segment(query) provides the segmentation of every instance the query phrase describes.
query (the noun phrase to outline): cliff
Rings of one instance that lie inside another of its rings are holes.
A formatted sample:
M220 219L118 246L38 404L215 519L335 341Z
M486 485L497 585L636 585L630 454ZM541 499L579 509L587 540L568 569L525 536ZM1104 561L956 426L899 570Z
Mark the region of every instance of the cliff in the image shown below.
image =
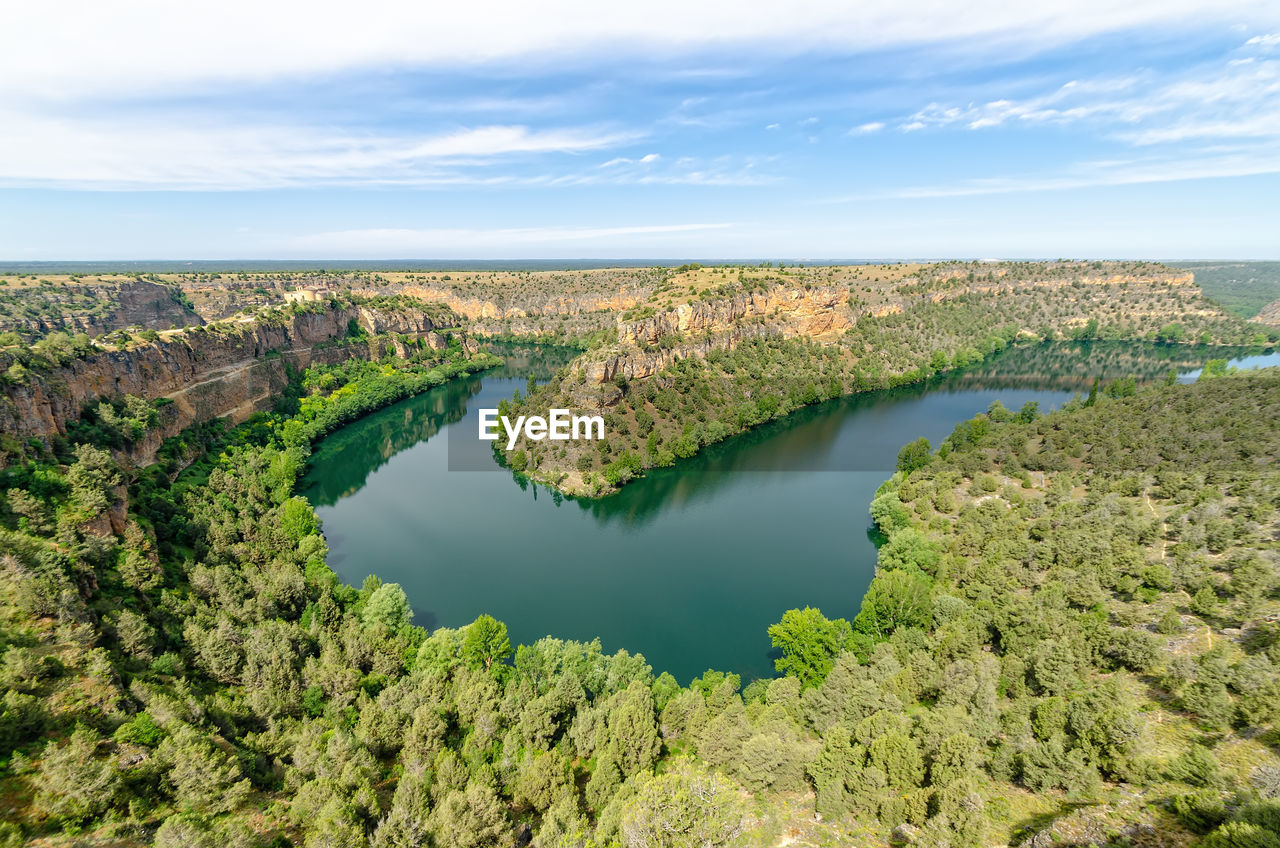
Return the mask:
M118 283L26 286L0 292L0 329L12 329L38 336L57 330L96 336L115 330L134 327L159 330L199 325L204 321L177 297L169 287L141 280Z
M1259 323L1275 326L1280 326L1280 298L1264 306L1253 320Z
M618 345L585 356L575 363L574 372L585 371L588 383L608 383L620 375L629 380L650 377L675 360L704 354L718 348L733 348L744 339L775 334L787 338L805 336L821 343L832 342L853 325L854 315L846 306L847 290L832 287L804 288L778 287L761 292L736 295L727 299L680 304L668 311L633 321L618 319Z
M445 303L456 312L470 320L516 318L543 315L575 315L590 312L627 310L641 301L648 292L601 294L561 294L550 292L528 297L519 301L505 302L480 296L462 294L451 288L438 287L406 286L399 292L420 299Z
M157 342L120 350L103 350L54 369L31 370L24 384L5 384L0 403L0 427L6 433L23 439L65 433L68 422L78 420L83 407L102 398L128 394L149 399L168 398L174 402L162 408L160 425L150 431L144 444L136 446L132 459L149 462L162 440L195 423L225 416L236 423L271 405L272 399L286 386L288 368L302 369L314 364L331 364L355 357L381 356L388 339L348 338L352 321L368 334L396 333L426 339L433 348L444 345L431 318L416 309L391 311L327 304L317 310L297 312L280 321L257 320L195 328L169 335ZM0 372L9 367L13 358L0 353Z

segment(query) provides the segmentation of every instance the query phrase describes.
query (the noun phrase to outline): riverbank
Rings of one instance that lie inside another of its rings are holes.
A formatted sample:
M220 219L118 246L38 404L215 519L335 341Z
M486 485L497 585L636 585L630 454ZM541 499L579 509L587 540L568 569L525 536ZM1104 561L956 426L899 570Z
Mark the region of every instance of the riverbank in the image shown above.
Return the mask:
M712 666L751 678L771 669L764 631L784 609L825 597L824 611L852 619L874 569L876 553L864 511L879 484L892 473L902 444L920 436L937 446L958 424L988 410L996 400L1015 411L1032 402L1044 411L1065 406L1078 394L1084 402L1096 378L1103 387L1126 376L1162 383L1169 372L1192 373L1217 353L1190 347L1110 342L1060 342L1047 345L1013 347L966 369L895 389L865 392L815 404L712 445L671 467L651 470L608 498L571 498L495 465L489 443L477 440L478 412L557 371L562 362L508 355L506 365L392 406L338 431L316 447L298 491L314 504L333 552L331 564L345 583L358 587L370 571L404 586L420 621L453 626L484 610L508 623L513 639L530 641L549 633L563 638L602 639L606 647L641 651L656 666L684 678ZM584 558L565 553L581 549L598 553ZM661 610L662 627L653 627L654 610Z

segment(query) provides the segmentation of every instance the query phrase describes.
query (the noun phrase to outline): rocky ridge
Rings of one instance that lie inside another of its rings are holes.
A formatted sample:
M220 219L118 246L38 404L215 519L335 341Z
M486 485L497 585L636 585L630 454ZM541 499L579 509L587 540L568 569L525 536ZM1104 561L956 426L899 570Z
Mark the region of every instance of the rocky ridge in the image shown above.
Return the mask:
M115 284L91 284L60 286L30 286L0 293L0 329L14 329L37 336L54 331L81 332L94 336L120 329L135 328L161 330L204 324L203 318L181 301L170 287L141 280L134 280ZM31 309L34 303L39 311Z
M713 349L732 348L745 339L770 335L791 338L804 335L822 343L832 342L854 324L855 316L846 304L847 292L843 288L825 287L805 289L780 286L763 292L743 294L720 300L681 304L668 311L632 321L619 317L617 323L618 343L586 355L574 363L573 373L585 372L588 383L602 384L611 382L620 376L628 380L652 377L675 360L705 355Z
M392 333L423 339L433 348L444 348L445 340L430 317L420 310L382 310L326 303L321 310L297 311L281 321L255 320L195 328L165 336L159 341L121 350L104 350L49 370L32 370L24 384L5 384L0 399L0 430L19 438L45 438L66 432L67 424L78 419L84 406L102 398L132 395L149 399L166 398L173 402L162 407L160 423L134 451L134 461L149 462L164 439L195 423L225 417L236 423L269 406L288 383L288 370L339 362L353 357L370 358L382 355L388 343L402 355L409 351L397 338L371 340L366 336L350 337L353 324L371 336ZM0 372L9 367L12 357L0 352Z
M1254 319L1256 322L1273 326L1280 326L1280 299L1265 305Z

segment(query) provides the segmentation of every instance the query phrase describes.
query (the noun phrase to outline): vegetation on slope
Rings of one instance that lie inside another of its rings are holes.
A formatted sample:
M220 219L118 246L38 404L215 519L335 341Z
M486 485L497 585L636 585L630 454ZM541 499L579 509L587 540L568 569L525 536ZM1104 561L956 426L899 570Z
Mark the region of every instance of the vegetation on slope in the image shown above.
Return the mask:
M965 692L994 685L993 727L963 730L977 741L984 779L1013 780L1036 792L1054 790L1090 803L1109 796L1108 782L1141 787L1140 804L1159 826L1209 833L1205 845L1270 845L1280 838L1280 763L1275 754L1280 703L1280 631L1275 593L1280 583L1280 470L1280 438L1272 424L1280 408L1280 372L1228 377L1216 366L1197 385L1138 392L1121 380L1096 399L1041 418L1033 407L1014 413L999 407L959 425L935 455L918 442L903 449L899 473L879 493L871 510L885 536L878 569L848 642L861 655L888 632L892 646L920 638L904 628L926 628L925 676L912 672L908 680L940 680ZM1060 822L1053 841L1079 836L1072 827L1112 829L1136 809L1128 801ZM954 698L929 699L929 715L938 716ZM920 747L929 746L921 716L916 719Z
M311 440L361 405L384 401L391 373L363 362L305 375L310 392L284 413L244 425L226 448L176 481L154 468L129 481L104 449L69 442L7 469L0 541L1 749L7 753L0 840L73 844L86 839L167 846L482 846L531 840L535 846L770 845L785 837L835 845L897 836L924 845L977 846L1050 823L1068 837L1074 826L1116 843L1151 826L1172 840L1208 831L1213 845L1266 845L1274 838L1280 765L1273 751L1280 664L1275 613L1280 374L1229 376L1137 394L1126 380L1059 414L997 409L963 424L937 453L916 442L871 508L887 539L862 612L851 624L796 609L770 630L784 676L741 687L736 676L709 672L686 687L632 655L550 638L512 650L503 625L485 616L461 630L415 628L403 590L370 577L359 590L341 584L325 563L326 548L310 505L292 492ZM122 484L130 485L130 511L120 533L92 531Z
M1216 262L1212 263L1173 263L1178 267L1193 272L1197 283L1208 297L1222 305L1227 311L1246 319L1251 319L1257 316L1266 305L1280 299L1280 262Z

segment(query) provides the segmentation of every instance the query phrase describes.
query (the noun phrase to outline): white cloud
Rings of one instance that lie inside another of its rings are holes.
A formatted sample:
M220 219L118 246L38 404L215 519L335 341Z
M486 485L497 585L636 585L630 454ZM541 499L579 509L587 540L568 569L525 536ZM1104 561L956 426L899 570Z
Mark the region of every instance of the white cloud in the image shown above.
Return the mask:
M589 128L532 129L522 126L486 126L430 135L364 135L309 126L195 124L179 120L141 124L129 119L79 119L0 111L0 126L22 126L23 132L0 133L0 185L56 185L87 188L252 189L300 185L360 183L417 185L500 182L508 178L483 172L484 164L518 156L583 152L611 147L635 139L634 134Z
M280 247L303 252L321 251L327 255L375 255L379 256L444 255L453 256L474 255L474 251L500 251L513 247L518 255L521 245L584 247L588 250L593 242L647 243L657 238L667 239L732 228L732 223L700 223L598 227L559 226L485 229L445 228L414 229L402 228L359 229L307 234L287 239Z
M761 170L759 166L774 163L775 157L720 156L709 159L687 156L683 156L669 162L655 152L636 159L625 157L614 157L593 168L523 179L516 184L559 187L602 184L615 185L689 185L712 186L755 186L777 183L778 178Z
M615 157L601 164L599 168L613 168L624 165L645 165L652 164L660 160L661 156L655 153L651 153L643 156L638 159L626 157Z
M969 180L956 183L908 187L881 192L833 198L827 202L844 203L878 199L929 199L1068 190L1104 186L1116 186L1251 176L1280 173L1280 151L1244 151L1176 160L1164 159L1083 162L1053 175L1021 175Z
M870 122L859 125L849 130L848 135L862 135L875 133L884 129L885 123L877 121L875 122Z
M1070 82L1044 94L1021 99L1001 99L963 106L932 103L904 119L899 127L905 131L961 127L972 131L1000 127L1090 122L1119 139L1139 146L1197 139L1280 138L1280 60L1263 60L1244 63L1234 61L1198 66L1173 79L1152 75Z
M765 130L776 130L780 128L782 124L776 123L771 123L765 126Z
M1249 39L1244 43L1248 46L1256 46L1264 48L1268 48L1280 46L1280 33L1273 33L1264 35L1256 36Z
M949 42L985 50L1032 49L1114 32L1157 27L1202 27L1248 20L1258 27L1280 22L1280 8L1271 0L1047 0L1012 5L1003 0L923 0L906 8L897 0L797 0L784 4L763 0L746 0L733 4L656 0L644 4L600 3L589 0L494 0L484 3L405 3L400 0L370 0L354 5L344 0L192 0L178 4L169 0L47 0L39 3L8 3L0 8L0 30L9 36L0 55L0 75L13 97L72 99L100 96L134 96L221 86L229 82L252 84L283 78L315 78L342 72L379 68L444 68L499 62L560 62L584 57L649 56L744 48L789 56L813 50L842 52Z
M1142 146L1186 141L1190 140L1263 138L1280 139L1280 109L1273 112L1244 117L1224 119L1206 119L1194 118L1178 121L1166 126L1128 133L1121 133L1119 137L1134 144Z

